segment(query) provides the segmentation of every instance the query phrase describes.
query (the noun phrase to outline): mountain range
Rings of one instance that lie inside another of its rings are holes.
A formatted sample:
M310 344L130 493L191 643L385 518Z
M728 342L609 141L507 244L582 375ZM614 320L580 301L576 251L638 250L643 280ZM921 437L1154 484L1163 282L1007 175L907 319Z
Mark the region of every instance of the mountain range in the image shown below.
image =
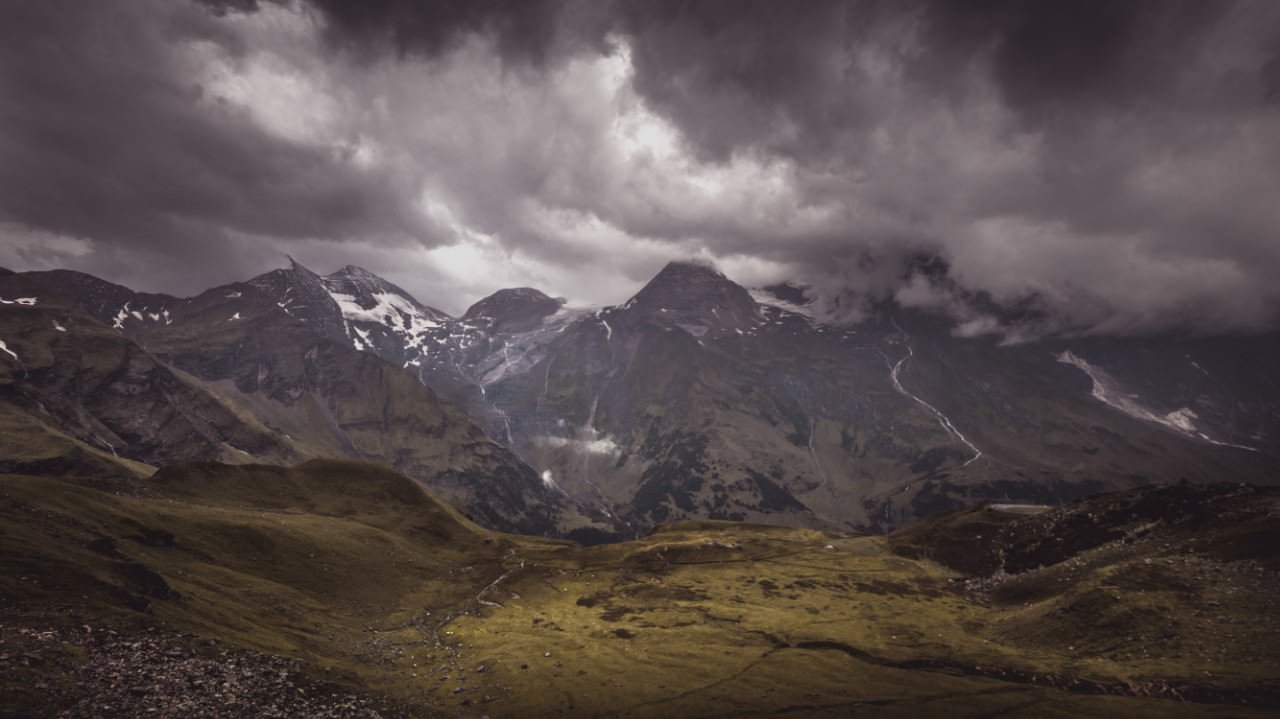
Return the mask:
M947 317L886 302L856 326L826 321L803 285L745 288L706 264L671 262L627 302L609 307L572 307L533 288L501 289L456 317L424 305L403 289L357 266L322 276L291 260L291 266L185 298L136 292L83 273L60 271L0 273L0 417L5 471L33 474L149 474L155 467L192 460L289 464L326 456L378 461L439 492L477 521L493 528L595 541L638 534L680 518L756 521L826 530L883 531L942 509L994 501L1058 504L1090 494L1162 481L1275 483L1280 467L1280 334L1240 337L1059 338L1008 345L993 337L959 338Z
M1088 337L1017 343L957 336L948 318L883 302L858 325L829 323L802 285L744 288L707 265L674 262L619 306L574 308L531 287L502 290L451 317L357 266L321 276L294 264L187 298L141 293L74 271L0 274L0 716L235 716L400 717L445 716L924 716L1273 716L1280 702L1276 576L1280 488L1259 486L1280 477L1278 337Z

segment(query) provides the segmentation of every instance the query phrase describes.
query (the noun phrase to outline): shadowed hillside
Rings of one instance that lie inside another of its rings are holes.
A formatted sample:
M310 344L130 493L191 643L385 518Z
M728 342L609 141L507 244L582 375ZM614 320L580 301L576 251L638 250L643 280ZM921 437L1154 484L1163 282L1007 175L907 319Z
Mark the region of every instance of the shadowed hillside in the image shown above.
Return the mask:
M327 336L324 324L297 319L251 283L218 288L186 300L142 295L73 271L8 276L4 293L39 293L22 304L0 304L0 338L7 338L0 369L0 469L31 474L109 475L124 470L145 476L157 466L195 460L290 463L323 456L380 461L449 498L482 523L507 530L552 535L589 527L604 535L612 533L615 523L599 514L589 518L571 500L550 488L519 458L403 369Z

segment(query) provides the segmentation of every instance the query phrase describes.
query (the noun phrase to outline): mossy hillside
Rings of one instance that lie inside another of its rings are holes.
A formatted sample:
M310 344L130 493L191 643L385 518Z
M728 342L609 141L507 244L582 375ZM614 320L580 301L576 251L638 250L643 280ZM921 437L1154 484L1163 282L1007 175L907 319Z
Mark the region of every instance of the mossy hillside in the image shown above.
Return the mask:
M991 638L1009 646L1054 651L1079 672L1141 682L1141 677L1179 678L1210 694L1224 686L1254 684L1276 690L1275 667L1280 666L1280 622L1275 588L1280 491L1241 485L1197 485L1179 484L1098 495L1066 508L1029 513L988 508L945 513L900 530L889 539L896 552L913 557L932 557L965 573L991 608Z
M490 593L481 617L455 620L458 644L470 659L487 668L486 677L518 687L498 709L537 706L545 713L619 714L626 716L736 716L807 710L835 713L873 706L887 715L908 715L946 704L962 714L1035 707L1035 713L1146 713L1138 701L1130 704L1049 689L1074 683L1080 692L1143 692L1151 681L1196 682L1207 697L1232 686L1265 684L1276 657L1235 665L1239 672L1217 684L1206 682L1200 665L1168 654L1143 664L1087 661L1087 650L1071 642L1088 634L1077 626L1048 622L1055 629L1030 642L1012 630L1026 607L989 604L966 592L959 577L938 565L892 556L883 539L701 522L655 533L641 542L592 548L570 562L547 562L534 571L527 560ZM1140 616L1148 599L1121 592L1121 602ZM1160 711L1195 715L1204 709L1170 704ZM1267 625L1263 635L1275 638L1277 628ZM1228 611L1250 611L1240 604Z
M320 665L352 662L349 647L365 639L368 622L394 619L403 606L421 607L455 598L455 587L467 585L450 579L450 573L482 559L492 560L501 549L491 536L395 473L358 463L313 462L294 470L259 467L223 468L227 473L218 479L203 471L208 465L160 472L155 480L128 487L135 496L100 490L81 482L33 477L4 477L4 561L14 569L4 574L4 595L18 600L11 607L43 614L61 598L78 598L76 612L102 618L131 617L140 610L165 623L272 652L299 653Z
M151 474L156 469L143 463L113 455L73 437L28 413L0 404L0 458L0 472L50 474L54 475L70 473L85 476L118 476L122 474L143 477Z
M128 631L150 625L300 659L317 676L381 696L416 716L809 716L957 714L1157 716L1263 715L1250 707L1274 700L1279 630L1265 612L1275 601L1274 573L1254 559L1228 559L1211 552L1168 555L1158 537L1129 544L1103 543L997 582L925 559L894 554L901 539L710 521L670 524L637 541L590 547L483 531L394 473L358 462L310 462L295 468L201 464L164 469L152 480L107 483L8 476L1 479L3 620L14 625L101 623ZM1233 513L1246 496L1217 506ZM1042 530L1069 526L1066 515ZM1171 625L1179 639L1160 642Z

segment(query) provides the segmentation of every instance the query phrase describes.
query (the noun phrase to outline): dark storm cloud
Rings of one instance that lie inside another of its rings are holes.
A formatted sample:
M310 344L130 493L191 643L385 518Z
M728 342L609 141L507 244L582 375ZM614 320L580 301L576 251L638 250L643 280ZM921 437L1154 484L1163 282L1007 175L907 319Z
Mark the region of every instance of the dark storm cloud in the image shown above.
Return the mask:
M992 70L1007 99L1014 107L1043 112L1063 110L1073 113L1091 109L1095 104L1126 105L1169 91L1169 80L1188 67L1187 58L1196 54L1205 29L1211 26L1228 10L1229 3L1208 3L1191 0L1131 0L1124 2L1083 0L1067 3L1027 3L1014 0L976 0L968 2L938 2L929 6L926 16L932 43L942 57L962 57L992 48Z
M414 2L410 0L371 0L367 2L352 2L348 0L313 0L313 4L326 15L330 28L338 40L370 45L375 49L388 43L402 53L419 52L434 56L450 48L460 35L468 33L486 33L495 36L498 49L502 54L537 61L544 56L552 40L559 3L552 0L530 0L518 3L489 0L476 0L469 2Z
M880 119L877 109L859 90L867 75L852 59L861 50L874 49L886 63L902 66L904 82L915 83L917 90L957 99L966 87L955 80L973 62L985 63L1007 103L1037 121L1055 121L1154 102L1171 93L1180 74L1193 72L1202 41L1233 5L1185 0L1083 0L1037 3L1008 0L865 1L813 0L797 6L765 0L658 0L620 4L619 28L631 38L640 91L672 115L700 146L721 156L736 147L787 140L786 151L830 150L834 141Z
M850 66L845 51L861 42L871 27L898 12L885 10L879 3L852 4L823 0L807 3L801 13L793 4L770 2L662 2L626 4L622 23L632 43L638 90L679 123L698 148L718 159L743 146L762 145L792 154L808 149L825 151L845 133L866 124L875 111L859 93L849 91L858 78L858 71Z
M1280 54L1267 62L1260 72L1263 87L1264 97L1269 102L1280 100Z
M263 130L244 110L207 95L196 74L201 59L180 53L202 45L210 52L233 57L245 51L240 39L196 6L170 2L83 3L43 1L4 3L0 37L0 219L102 243L102 252L142 252L162 265L186 257L205 270L236 265L236 240L254 236L339 238L362 233L420 233L422 228L402 207L403 190L387 179L357 170L334 150L286 141Z
M659 2L627 4L623 14L637 69L636 87L706 154L717 159L755 150L797 160L800 174L818 178L806 196L815 201L854 193L886 221L867 228L856 221L789 253L791 259L818 269L842 255L851 274L833 281L893 286L911 254L931 250L950 257L972 290L990 290L1008 303L1043 302L1061 316L1063 328L1107 331L1274 326L1280 302L1268 279L1280 270L1273 204L1253 188L1276 189L1277 118L1273 101L1280 19L1275 4L1176 1L1026 3L1013 0L973 2L806 2L804 12L771 2ZM1031 146L1033 166L984 178L972 173L996 147L977 148L974 140ZM989 85L1009 117L978 121L952 139L930 147L938 130L984 109L983 85ZM857 270L868 251L891 276L871 278ZM897 158L874 157L876 135L893 141ZM1216 279L1197 288L1194 266L1213 263ZM938 167L932 174L910 164L922 158ZM858 188L829 178L858 178Z
M81 239L87 268L169 255L238 270L288 251L321 269L361 262L442 306L462 307L501 280L602 302L675 256L711 257L751 279L798 277L814 284L835 314L854 319L883 297L952 314L961 334L1257 330L1280 322L1280 204L1280 5L1275 2L930 0L633 0L430 1L392 0L130 0L112 4L10 3L0 28L0 222L28 231ZM242 255L238 268L220 259L229 245Z
M325 17L330 38L340 47L353 47L364 53L388 52L438 57L467 37L481 34L493 38L498 52L507 63L541 66L550 56L607 49L606 36L612 33L628 38L637 70L637 88L656 106L672 116L700 150L721 157L737 145L757 145L782 122L803 128L809 137L824 139L848 124L859 113L859 98L839 86L849 78L831 53L871 29L881 17L903 18L905 4L879 1L852 3L835 0L809 0L801 6L767 0L555 0L454 2L450 0L309 0Z
M231 12L250 13L258 11L261 6L260 0L193 0L198 4L204 6L217 15L221 16Z

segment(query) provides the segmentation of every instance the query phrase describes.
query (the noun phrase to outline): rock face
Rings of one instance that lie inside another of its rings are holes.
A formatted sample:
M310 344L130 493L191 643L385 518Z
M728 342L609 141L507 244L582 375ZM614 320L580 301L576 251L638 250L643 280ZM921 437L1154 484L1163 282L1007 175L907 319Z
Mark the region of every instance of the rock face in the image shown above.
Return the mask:
M462 318L463 321L485 329L491 332L516 333L531 331L539 327L543 320L556 312L564 305L564 301L552 298L535 289L529 288L503 289L470 306Z
M1001 345L991 338L957 338L943 318L889 304L856 327L824 322L802 287L786 284L750 291L705 264L671 263L628 301L616 307L572 308L530 287L499 291L456 318L422 304L391 282L352 265L325 277L294 263L290 267L185 299L141 294L76 273L24 273L0 277L0 296L74 305L218 397L221 403L288 439L257 445L263 457L341 455L381 460L436 488L495 526L633 533L680 518L750 520L829 528L887 529L915 516L982 500L1056 503L1094 492L1165 480L1274 482L1280 473L1280 337L1092 339ZM522 524L513 518L539 512L542 519ZM19 314L30 307L2 305Z
M485 299L459 320L447 320L411 365L421 379L458 404L560 490L626 521L637 531L664 521L689 517L769 521L809 526L883 528L922 514L987 498L1055 503L1089 493L1166 478L1205 481L1227 478L1267 480L1276 465L1275 389L1249 396L1244 384L1273 388L1277 379L1262 357L1280 357L1274 338L1187 341L1119 340L1001 346L990 340L958 338L936 317L894 307L856 327L834 326L819 320L801 287L786 284L751 292L704 265L673 262L631 299L616 308L553 310L545 296L520 289ZM537 308L540 324L494 321L521 306ZM1246 351L1250 359L1229 360L1219 345Z
M41 304L0 308L0 323L13 356L0 369L0 413L6 420L2 466L12 472L113 474L141 469L128 460L156 465L198 457L228 461L296 461L303 456L294 444L209 391L198 380L166 364L117 331L100 323L76 307Z
M683 327L692 334L699 335L714 329L746 328L754 324L759 318L758 306L746 289L736 284L709 266L681 262L669 264L622 307L628 319L660 321L665 324Z
M20 338L8 342L13 355L0 369L0 416L10 427L5 457L12 471L113 473L124 463L132 471L189 460L291 463L318 456L378 460L433 488L491 527L528 533L561 534L586 526L610 533L614 524L585 516L568 497L549 488L535 472L456 409L444 403L414 375L348 343L346 320L321 278L296 265L247 282L215 288L190 299L130 300L123 289L86 276L59 272L42 292L41 276L7 276L36 299L32 305L0 305L0 336ZM115 316L105 298L150 310L116 326L103 323ZM7 298L16 289L5 285L0 296Z

